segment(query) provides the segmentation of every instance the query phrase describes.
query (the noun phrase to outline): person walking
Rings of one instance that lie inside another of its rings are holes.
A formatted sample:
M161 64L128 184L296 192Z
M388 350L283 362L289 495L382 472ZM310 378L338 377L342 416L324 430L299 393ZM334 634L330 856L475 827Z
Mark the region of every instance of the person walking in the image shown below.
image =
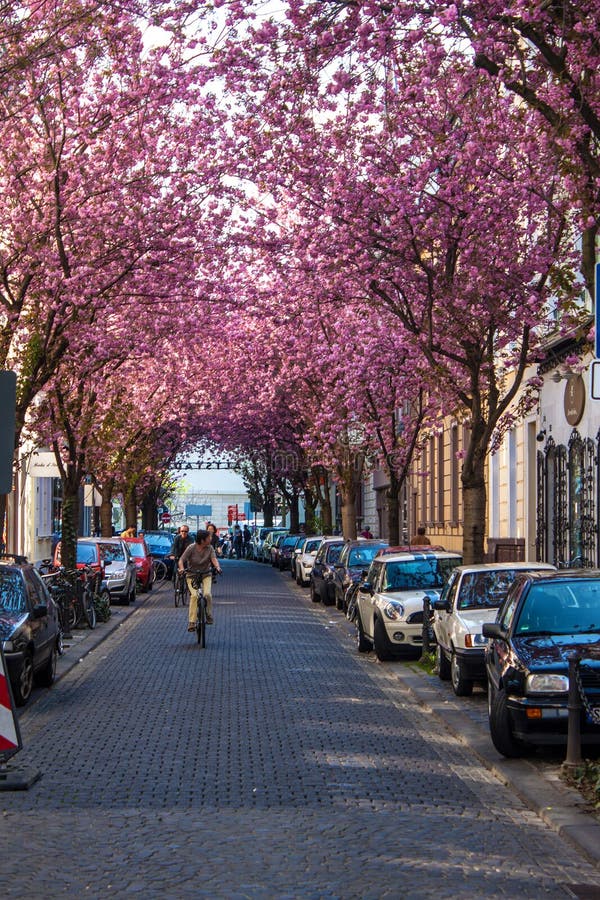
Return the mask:
M242 532L240 527L237 523L234 528L233 545L234 552L237 559L241 559L243 552L243 537Z
M372 539L373 535L368 525L367 524L361 532L360 531L360 536L367 539Z
M243 530L243 555L245 559L248 559L250 555L250 545L252 538L252 534L247 524L245 524Z
M188 626L188 632L195 632L196 625L199 589L196 585L196 578L201 577L202 590L206 601L206 623L210 625L214 624L212 605L212 569L221 575L222 571L212 544L210 533L205 530L199 530L196 535L196 540L188 546L178 560L178 572L185 572L190 595Z
M431 543L430 539L426 536L426 530L424 526L419 526L417 530L417 534L411 538L410 543L412 545L430 545Z

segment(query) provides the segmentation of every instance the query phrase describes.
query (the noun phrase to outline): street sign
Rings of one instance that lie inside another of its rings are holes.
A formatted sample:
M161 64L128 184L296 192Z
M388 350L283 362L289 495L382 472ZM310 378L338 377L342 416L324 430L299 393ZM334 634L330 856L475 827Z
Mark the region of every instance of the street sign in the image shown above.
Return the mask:
M166 524L171 522L171 518L172 518L171 514L168 512L163 512L160 517L162 523Z

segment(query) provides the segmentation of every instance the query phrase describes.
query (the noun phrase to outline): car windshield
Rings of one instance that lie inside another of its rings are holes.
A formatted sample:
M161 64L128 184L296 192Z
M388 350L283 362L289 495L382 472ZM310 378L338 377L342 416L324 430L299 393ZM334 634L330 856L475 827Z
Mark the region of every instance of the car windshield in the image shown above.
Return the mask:
M117 561L125 561L125 554L120 544L100 544L100 551L104 562L109 563Z
M600 579L579 580L575 581L562 580L549 583L533 584L528 592L521 607L515 629L515 635L564 635L583 632L590 633L600 633Z
M348 557L348 566L350 567L370 564L380 549L386 545L380 544L376 545L368 545L363 547L359 547L351 550Z
M294 536L295 537L287 537L283 540L282 545L282 546L289 547L295 546L295 543L296 545L298 539Z
M14 570L0 570L0 611L7 613L26 612L25 593L23 587L23 581L19 573Z
M498 608L502 603L515 577L516 573L514 569L482 571L464 574L461 583L457 606L459 610Z
M83 544L77 543L76 562L80 564L95 564L97 561L97 551L95 546L90 544Z
M430 557L421 559L394 561L388 563L385 568L382 586L382 591L401 591L415 589L441 589L447 580L452 570L460 563L460 559Z

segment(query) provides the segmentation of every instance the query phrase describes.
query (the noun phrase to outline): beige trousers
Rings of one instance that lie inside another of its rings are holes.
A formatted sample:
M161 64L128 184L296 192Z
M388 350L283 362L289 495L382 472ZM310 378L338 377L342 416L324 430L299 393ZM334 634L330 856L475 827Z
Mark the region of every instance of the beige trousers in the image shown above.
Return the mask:
M198 577L188 573L186 576L188 586L190 593L189 616L189 624L195 625L197 620L198 596L198 588L194 587L193 581ZM202 588L206 603L206 616L212 618L212 597L211 593L212 583L212 574L209 573L202 576Z

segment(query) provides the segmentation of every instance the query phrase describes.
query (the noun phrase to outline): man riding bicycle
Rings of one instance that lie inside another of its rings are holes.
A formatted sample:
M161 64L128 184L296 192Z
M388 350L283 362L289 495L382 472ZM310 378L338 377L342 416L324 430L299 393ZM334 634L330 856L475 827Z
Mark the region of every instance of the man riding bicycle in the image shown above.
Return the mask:
M211 540L210 533L204 530L199 530L196 535L195 543L190 544L183 552L178 561L178 572L185 572L190 595L188 631L194 631L196 627L199 588L197 584L197 579L201 578L202 591L206 602L206 624L213 624L212 607L212 569L221 575L221 571Z
M189 528L186 524L179 528L172 545L170 556L170 558L174 559L173 572L173 580L175 583L178 569L178 561L185 549L193 543L192 539L189 536Z

